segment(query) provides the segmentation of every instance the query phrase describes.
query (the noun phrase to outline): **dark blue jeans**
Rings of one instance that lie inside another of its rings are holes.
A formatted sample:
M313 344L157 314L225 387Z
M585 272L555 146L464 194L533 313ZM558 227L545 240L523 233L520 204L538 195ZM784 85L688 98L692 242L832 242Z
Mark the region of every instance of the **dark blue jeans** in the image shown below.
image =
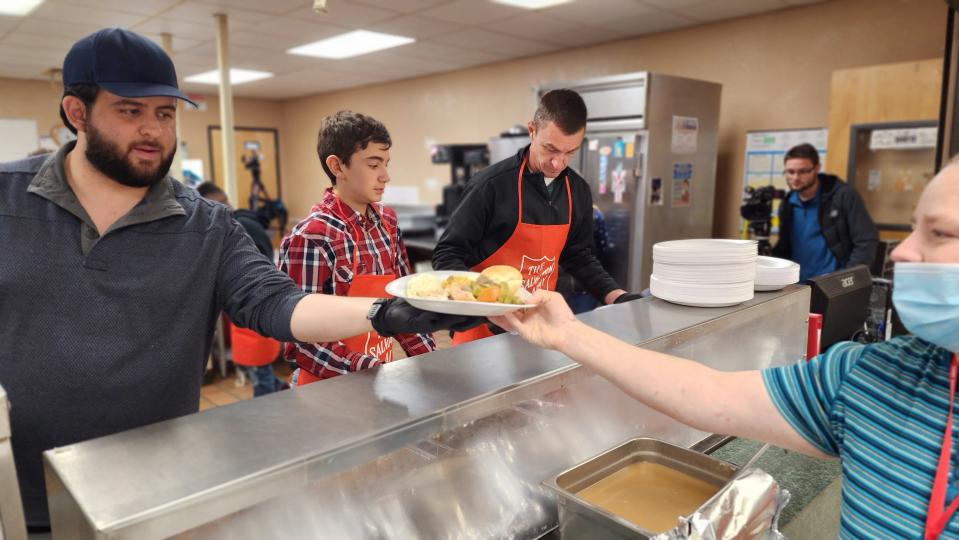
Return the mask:
M246 366L238 366L250 380L253 387L253 396L256 397L278 391L287 388L286 384L274 374L271 365L254 367Z

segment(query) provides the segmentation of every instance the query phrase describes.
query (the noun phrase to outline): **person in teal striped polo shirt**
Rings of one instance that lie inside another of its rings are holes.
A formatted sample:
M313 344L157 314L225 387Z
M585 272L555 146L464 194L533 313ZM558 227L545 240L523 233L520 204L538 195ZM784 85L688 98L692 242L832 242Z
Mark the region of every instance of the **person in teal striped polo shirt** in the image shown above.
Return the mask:
M949 507L959 493L959 456L951 437L944 436L951 413L950 384L959 369L959 191L959 163L944 168L926 187L915 210L913 231L892 254L896 262L893 300L902 320L912 334L876 344L839 343L811 361L759 371L720 372L694 362L635 347L578 322L558 294L538 291L533 300L539 307L492 319L494 323L517 333L532 343L561 351L606 378L638 400L699 430L762 440L816 457L842 460L842 504L839 537L844 538L959 538L959 521Z

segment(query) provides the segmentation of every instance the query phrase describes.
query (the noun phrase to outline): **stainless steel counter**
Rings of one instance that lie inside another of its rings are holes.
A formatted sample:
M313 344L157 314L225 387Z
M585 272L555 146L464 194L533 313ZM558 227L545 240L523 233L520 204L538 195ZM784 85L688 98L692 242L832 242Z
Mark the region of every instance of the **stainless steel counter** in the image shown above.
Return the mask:
M542 478L623 440L644 434L690 447L708 436L644 407L561 354L532 347L514 336L504 335L328 381L45 452L50 503L55 538L163 538L203 527L203 537L257 538L256 524L274 532L285 524L306 536L337 524L338 538L404 535L495 537L507 529L531 535L548 524L555 509L534 489ZM759 293L752 301L730 308L686 308L651 299L602 308L581 317L584 322L645 348L668 352L725 370L753 369L800 360L804 354L809 288L794 285L781 292ZM422 518L429 508L453 512L425 532ZM467 511L482 505L510 493L510 506L484 507L482 515ZM501 520L504 511L522 519ZM478 514L486 525L476 528Z

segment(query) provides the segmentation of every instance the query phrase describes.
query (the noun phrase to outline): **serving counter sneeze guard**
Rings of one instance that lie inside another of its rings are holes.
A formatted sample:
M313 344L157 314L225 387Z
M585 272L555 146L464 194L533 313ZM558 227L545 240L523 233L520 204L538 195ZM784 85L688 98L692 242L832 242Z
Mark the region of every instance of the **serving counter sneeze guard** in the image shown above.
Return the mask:
M535 538L557 527L556 502L540 482L581 461L633 437L650 437L701 450L715 439L645 407L559 353L530 346L515 336L502 335L339 378L45 452L45 463L54 538L250 538ZM749 302L729 308L688 308L651 298L602 308L580 317L584 322L639 346L696 360L722 370L754 369L797 361L804 358L809 289L791 285L782 291L759 293Z

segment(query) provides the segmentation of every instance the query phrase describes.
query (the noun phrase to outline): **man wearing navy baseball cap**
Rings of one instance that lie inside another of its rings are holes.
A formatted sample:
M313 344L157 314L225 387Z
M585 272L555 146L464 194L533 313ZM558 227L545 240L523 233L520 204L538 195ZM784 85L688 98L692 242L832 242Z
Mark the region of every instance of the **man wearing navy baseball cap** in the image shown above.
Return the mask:
M11 402L11 437L27 522L31 531L50 530L41 452L198 411L201 381L216 319L223 310L235 324L281 341L328 342L374 331L384 336L468 328L480 319L420 312L399 299L380 300L307 294L258 250L227 206L204 199L167 174L177 145L175 130L177 101L189 100L178 88L174 64L159 46L134 32L116 28L101 30L76 42L64 60L61 118L78 137L54 154L0 165L0 301L0 381Z

